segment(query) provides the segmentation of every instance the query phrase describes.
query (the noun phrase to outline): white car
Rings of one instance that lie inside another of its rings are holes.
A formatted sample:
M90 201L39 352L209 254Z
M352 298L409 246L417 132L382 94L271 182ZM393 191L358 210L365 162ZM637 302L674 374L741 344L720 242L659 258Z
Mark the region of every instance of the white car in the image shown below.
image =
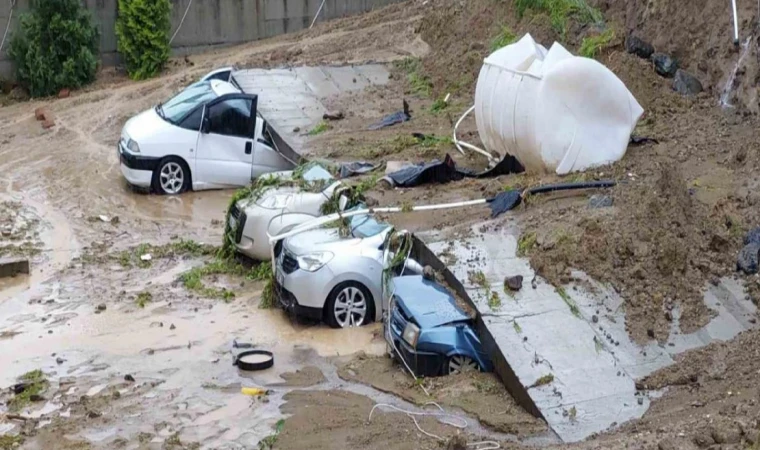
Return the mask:
M274 248L275 293L281 306L297 315L324 321L333 328L360 326L373 321L381 319L384 310L382 284L384 267L386 238L393 230L391 226L377 222L369 214L350 218L351 229L349 236L342 237L338 229L319 228L299 233L278 242ZM406 268L412 273L421 273L423 268L409 258Z
M268 238L268 234L273 236L320 216L322 205L344 186L341 182L333 179L329 172L320 166L314 166L304 171L303 175L304 181L326 186L321 190L314 192L304 191L295 186L273 188L264 192L256 199L242 199L230 208L228 219L230 229L234 234L234 241L239 252L255 260L266 261L271 259L271 248ZM287 179L293 172L283 172L272 175Z
M232 68L213 72L167 101L128 120L123 129L118 145L121 173L131 185L163 194L173 195L189 190L212 189L245 186L262 174L292 169L295 164L278 152L267 129L267 122L257 114L257 96L243 93L232 77Z

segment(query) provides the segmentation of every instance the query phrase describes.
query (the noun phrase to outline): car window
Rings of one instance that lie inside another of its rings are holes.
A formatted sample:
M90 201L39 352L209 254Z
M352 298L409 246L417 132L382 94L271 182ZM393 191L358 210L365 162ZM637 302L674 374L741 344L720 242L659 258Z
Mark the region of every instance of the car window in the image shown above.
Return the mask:
M198 106L207 102L217 97L217 94L212 90L210 82L199 82L190 86L171 99L160 106L164 118L172 123L177 123L190 112Z
M210 122L209 133L248 138L253 137L253 123L251 115L252 105L252 99L231 99L220 102L208 108L208 115Z
M186 129L195 131L199 131L200 129L203 111L203 107L199 107L189 115L181 122L179 126Z
M389 225L377 221L370 215L360 215L351 217L351 228L353 236L359 238L366 238L375 236L387 229Z

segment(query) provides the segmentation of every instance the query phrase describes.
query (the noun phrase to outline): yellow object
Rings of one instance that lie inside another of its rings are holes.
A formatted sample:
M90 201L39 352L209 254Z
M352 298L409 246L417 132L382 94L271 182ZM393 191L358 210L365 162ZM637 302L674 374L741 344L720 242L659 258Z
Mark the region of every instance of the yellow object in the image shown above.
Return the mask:
M268 392L265 390L266 389L245 387L241 389L241 393L245 395L254 396L264 395Z

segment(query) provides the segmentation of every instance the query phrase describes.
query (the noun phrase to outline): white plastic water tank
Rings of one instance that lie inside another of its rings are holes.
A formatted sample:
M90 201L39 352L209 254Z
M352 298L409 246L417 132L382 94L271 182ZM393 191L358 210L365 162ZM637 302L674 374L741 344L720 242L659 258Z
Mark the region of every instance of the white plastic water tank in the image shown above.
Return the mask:
M631 133L644 111L621 80L603 65L592 59L574 56L556 42L548 52L527 33L520 41L498 50L486 58L478 79L475 98L476 122L481 139L488 151L514 155L528 171L564 174L618 161L625 154Z

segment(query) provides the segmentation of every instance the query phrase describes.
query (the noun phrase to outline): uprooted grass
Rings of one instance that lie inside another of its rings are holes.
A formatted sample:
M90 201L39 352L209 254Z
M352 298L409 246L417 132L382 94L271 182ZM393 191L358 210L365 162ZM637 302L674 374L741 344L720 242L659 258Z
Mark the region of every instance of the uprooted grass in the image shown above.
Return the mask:
M613 28L609 28L602 33L584 38L579 49L579 55L588 58L596 58L599 53L604 49L612 45L617 37L616 32Z
M0 450L12 450L20 447L24 442L24 438L19 435L14 435L6 434L1 436L0 437Z
M111 255L112 258L119 262L122 266L127 268L136 267L145 268L150 267L153 259L173 257L185 255L198 256L212 255L217 251L216 247L210 245L198 243L192 240L181 240L163 245L156 245L144 243L130 249ZM144 260L140 257L144 255L150 255L150 260Z
M563 287L556 287L556 291L558 294L568 306L572 314L577 317L581 316L579 307L576 303L567 293Z
M331 127L327 122L323 120L318 123L315 127L308 132L309 136L314 136L319 135L329 130Z
M524 16L526 12L530 11L538 13L544 13L548 15L551 22L552 28L564 38L567 32L570 18L577 20L580 24L598 24L603 23L604 18L601 12L597 9L591 6L584 0L515 0L514 4L519 17Z
M19 377L19 381L25 384L25 389L20 393L14 396L8 403L9 410L15 412L20 410L25 406L32 402L33 399L41 394L48 387L48 382L43 372L40 369L28 372Z
M267 262L261 263L249 268L238 261L234 259L220 259L218 258L201 266L196 267L185 273L180 276L180 280L185 288L198 294L203 297L220 299L229 302L235 297L235 293L227 288L222 288L207 286L203 281L204 277L216 275L226 275L245 276L247 280L258 281L266 280L267 276L271 273L271 263Z
M550 373L548 374L543 376L537 379L529 388L533 388L550 384L554 381L554 375Z
M517 36L512 32L510 28L506 26L502 26L499 32L491 41L490 45L490 49L491 53L492 53L504 47L513 43L517 40Z
M376 160L384 160L410 149L418 150L413 156L417 158L430 158L439 156L449 148L453 148L453 139L448 136L413 134L400 134L388 139L367 141L360 141L351 137L339 144L330 154L331 157L350 157L369 161Z
M276 443L277 439L283 428L285 423L283 418L276 423L275 430L273 434L266 437L259 442L258 446L259 450L268 450L273 449Z
M426 98L431 96L433 85L429 77L423 74L421 59L419 58L408 57L395 63L395 67L405 73L410 89L410 93Z
M144 291L139 293L138 292L137 298L136 296L135 302L138 307L143 308L149 303L152 301L152 295L150 292Z

